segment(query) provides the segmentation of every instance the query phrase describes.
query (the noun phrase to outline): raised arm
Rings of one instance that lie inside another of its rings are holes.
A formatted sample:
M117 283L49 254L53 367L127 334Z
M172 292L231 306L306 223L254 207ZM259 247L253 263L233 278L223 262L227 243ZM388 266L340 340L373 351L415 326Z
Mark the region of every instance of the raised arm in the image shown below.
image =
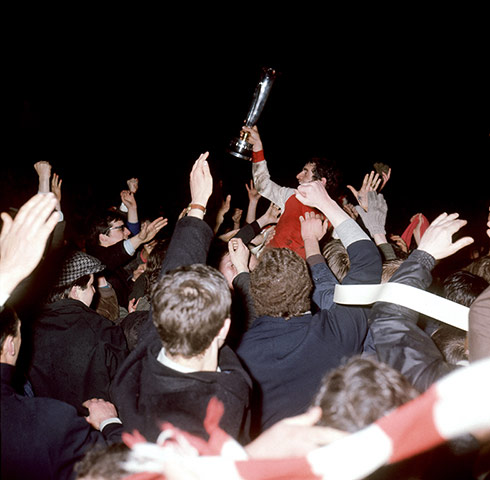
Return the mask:
M57 173L53 173L51 180L51 191L53 192L57 199L57 210L61 212L61 202L62 194L61 192L62 180Z
M368 231L376 244L380 249L385 260L391 260L397 258L392 246L388 242L386 236L385 224L388 210L388 206L382 194L378 194L375 190L370 190L367 194L366 210L359 206L355 207Z
M213 189L213 180L207 159L210 153L206 152L196 160L191 171L189 181L191 197L189 212L177 222L164 259L160 276L177 267L197 263L205 264L210 245L214 235L212 230L207 223L203 221L205 210Z
M306 212L304 217L300 216L301 229L301 233L305 246L306 260L308 264L314 285L312 299L317 306L323 310L327 310L331 308L333 304L333 298L335 286L339 283L327 265L320 249L319 242L326 232L328 222L323 220L320 215L310 212Z
M322 212L328 219L334 228L336 228L342 223L347 220L352 220L350 216L330 197L323 184L320 180L317 180L312 182L299 185L295 193L298 200L305 205L316 208Z
M259 235L261 231L265 226L275 224L277 223L281 213L280 209L276 205L271 202L269 207L265 213L255 221L242 227L233 237L239 238L246 244L250 243L253 239Z
M34 168L38 175L38 193L46 193L50 192L51 166L49 162L45 161L39 161L34 164Z
M53 174L51 179L51 173L52 167L50 163L46 161L39 161L34 164L34 168L38 176L38 193L46 194L51 191L56 195L57 201L56 209L61 213L61 185L62 181L57 174Z
M35 195L20 208L14 220L5 211L1 215L3 224L0 236L0 305L3 305L18 284L33 272L41 259L48 238L58 222L59 214L55 209L57 200L52 193Z
M224 217L229 210L230 210L231 202L231 196L229 193L224 200L223 200L219 209L216 215L216 220L214 229L214 233L216 234L220 228L224 220Z
M325 234L328 226L328 222L324 221L319 214L315 214L314 212L306 212L304 217L300 215L301 233L305 246L306 259L314 255L321 255L319 243Z
M138 215L137 202L134 193L129 190L122 190L120 194L121 199L122 203L126 206L127 210L127 222L129 225L128 227L133 235L139 233L139 219ZM137 231L130 227L134 225L138 231Z
M249 133L248 142L253 145L252 174L255 187L260 194L262 196L273 202L283 210L285 203L290 196L294 194L294 189L287 187L280 186L271 180L267 164L264 156L262 142L257 127L248 127L243 126L243 130Z
M418 314L414 311L396 304L385 302L376 302L372 308L370 317L372 334L378 358L399 371L407 377L415 387L422 391L426 389L434 382L457 367L445 363L441 354L430 337L417 326ZM461 229L467 222L458 218L458 214L448 215L444 213L434 220L423 236L418 249L414 250L409 257L399 268L389 281L407 285L424 290L428 288L432 281L431 271L437 261L453 254L473 241L472 237L465 237L453 243L452 235Z
M260 193L258 191L255 187L253 180L250 180L250 185L245 184L249 200L246 217L246 223L249 224L253 222L256 218L256 212L258 203L261 197Z
M168 224L168 219L161 217L159 217L150 223L143 223L140 230L138 234L133 236L128 239L132 246L135 251L142 245L152 240L160 230Z
M382 268L380 255L377 248L368 236L360 227L329 195L321 181L315 181L306 184L300 185L297 190L296 196L298 200L308 206L315 207L325 215L334 228L334 235L338 237L348 252L351 264L348 273L342 283L347 284L371 284L380 282Z

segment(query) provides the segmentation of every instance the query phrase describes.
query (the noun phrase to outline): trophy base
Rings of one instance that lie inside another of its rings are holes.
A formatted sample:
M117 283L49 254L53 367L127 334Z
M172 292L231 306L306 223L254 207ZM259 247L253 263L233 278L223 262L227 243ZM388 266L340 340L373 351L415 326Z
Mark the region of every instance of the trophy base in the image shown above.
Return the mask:
M253 145L244 140L240 138L237 138L232 141L227 151L232 155L238 158L245 160L252 160L252 153Z

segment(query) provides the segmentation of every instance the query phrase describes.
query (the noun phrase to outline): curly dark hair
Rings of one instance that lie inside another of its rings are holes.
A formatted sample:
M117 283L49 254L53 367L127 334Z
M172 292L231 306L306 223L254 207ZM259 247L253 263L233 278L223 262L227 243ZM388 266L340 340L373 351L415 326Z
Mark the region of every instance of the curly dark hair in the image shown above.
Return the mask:
M298 254L288 248L267 248L262 254L256 267L250 274L250 289L254 302L257 316L269 315L267 316L290 318L307 312L311 306L311 297L313 286L307 264Z
M325 177L326 181L325 187L330 196L333 198L338 195L341 182L343 176L341 171L338 167L336 162L330 159L323 157L313 157L306 161L314 166L312 171L314 180L320 180Z

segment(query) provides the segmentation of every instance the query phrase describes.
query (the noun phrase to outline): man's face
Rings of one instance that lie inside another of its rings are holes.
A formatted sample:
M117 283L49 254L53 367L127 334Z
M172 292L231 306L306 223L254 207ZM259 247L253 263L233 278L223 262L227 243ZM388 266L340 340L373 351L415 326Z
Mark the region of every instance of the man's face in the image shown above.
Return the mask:
M130 233L128 229L124 225L123 220L116 220L112 222L107 234L105 235L106 245L107 246L113 245L119 242L128 238Z
M226 279L228 283L229 288L233 291L233 285L232 283L234 278L237 274L236 268L231 260L230 254L226 253L222 258L219 264L218 269L223 275Z
M314 164L310 163L306 163L302 170L296 177L300 185L303 184L312 182L314 179L314 173L313 175L314 168Z

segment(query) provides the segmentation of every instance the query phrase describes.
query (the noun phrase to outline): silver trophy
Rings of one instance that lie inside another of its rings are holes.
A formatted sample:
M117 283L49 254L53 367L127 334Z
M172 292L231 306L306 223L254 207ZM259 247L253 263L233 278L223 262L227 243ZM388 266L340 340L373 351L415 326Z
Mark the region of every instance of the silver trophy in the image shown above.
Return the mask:
M256 87L250 107L243 126L253 127L257 122L262 112L274 81L278 73L273 69L264 67L262 70L262 75L260 80ZM247 140L249 133L242 131L239 137L233 139L228 148L228 152L235 157L250 161L252 157L252 149L253 147Z

